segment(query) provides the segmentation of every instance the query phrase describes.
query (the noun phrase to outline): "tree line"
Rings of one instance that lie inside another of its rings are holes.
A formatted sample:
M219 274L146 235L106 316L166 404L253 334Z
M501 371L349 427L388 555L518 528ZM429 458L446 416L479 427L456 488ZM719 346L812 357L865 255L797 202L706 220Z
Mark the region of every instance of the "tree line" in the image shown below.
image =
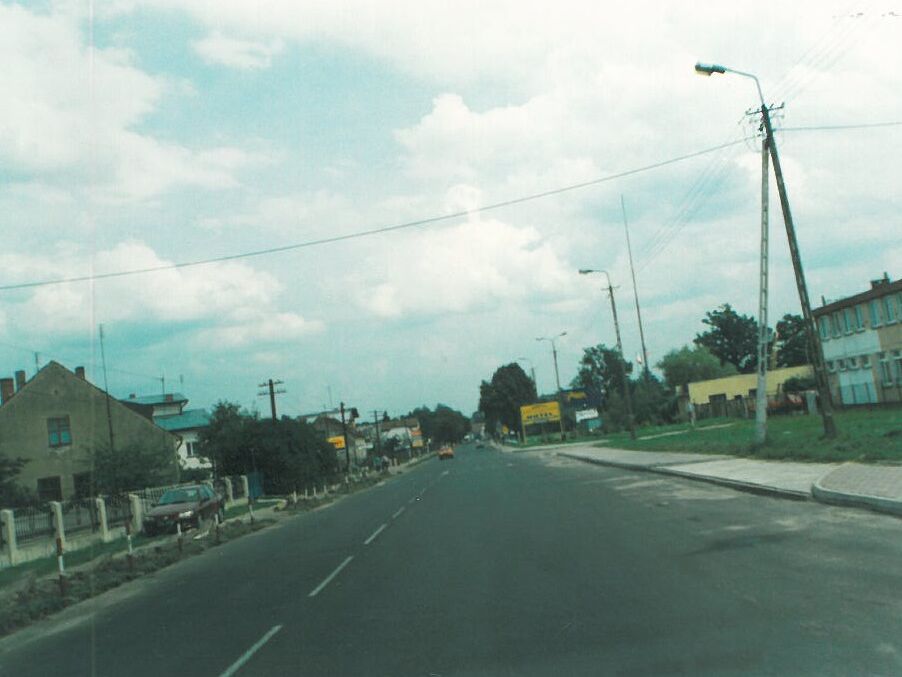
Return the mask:
M691 344L669 350L656 365L663 375L663 380L644 368L638 375L632 363L624 360L617 349L601 344L585 348L570 387L586 391L588 403L600 409L606 432L621 430L628 426L627 409L623 398L624 388L629 388L636 424L661 424L673 422L677 415L678 390L689 383L743 373L755 373L758 363L758 324L754 317L741 314L726 303L706 313L701 322L708 328L696 334ZM520 407L538 400L535 385L517 362L498 367L489 381L482 381L480 388L479 411L485 416L487 427L493 431L504 425L513 431L520 427ZM776 331L768 329L768 354L777 368L808 364L808 333L803 317L787 313L776 325Z

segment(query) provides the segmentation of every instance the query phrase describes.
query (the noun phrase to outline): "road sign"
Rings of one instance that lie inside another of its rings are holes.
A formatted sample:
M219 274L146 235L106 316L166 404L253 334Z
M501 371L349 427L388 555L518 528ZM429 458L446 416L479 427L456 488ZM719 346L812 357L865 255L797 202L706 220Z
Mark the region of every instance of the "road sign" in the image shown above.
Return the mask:
M547 402L521 406L520 410L523 426L546 422L555 422L561 420L560 409L558 402Z
M575 412L575 419L577 423L582 421L587 420L598 418L599 414L597 409L591 408L592 409L579 410Z
M345 448L345 443L343 434L327 438L327 442L333 445L334 448L340 450Z

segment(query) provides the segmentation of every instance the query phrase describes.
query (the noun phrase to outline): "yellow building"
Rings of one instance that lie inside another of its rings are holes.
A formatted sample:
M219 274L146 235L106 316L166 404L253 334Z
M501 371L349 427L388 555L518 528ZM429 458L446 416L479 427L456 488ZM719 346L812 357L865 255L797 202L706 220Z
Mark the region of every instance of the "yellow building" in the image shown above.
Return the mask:
M707 404L714 404L740 398L754 398L757 390L757 373L749 373L697 382L688 384L690 402L695 406ZM792 378L813 378L813 371L810 365L775 369L767 372L767 394L769 398L774 397L782 388L783 383Z

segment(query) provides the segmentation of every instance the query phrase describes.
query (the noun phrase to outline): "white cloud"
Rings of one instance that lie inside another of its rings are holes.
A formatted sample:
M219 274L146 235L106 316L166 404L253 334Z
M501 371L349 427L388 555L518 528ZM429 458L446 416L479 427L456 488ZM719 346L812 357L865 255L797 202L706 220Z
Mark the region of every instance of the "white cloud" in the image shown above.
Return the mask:
M36 332L65 336L91 330L94 322L181 327L201 326L200 343L215 348L243 346L249 343L274 343L293 340L325 327L320 321L306 319L297 313L280 309L278 302L284 288L271 274L258 271L241 262L225 262L96 281L93 288L88 282L68 283L36 288L23 302L7 305L19 325ZM98 252L92 261L80 246L60 245L52 258L27 257L8 255L0 257L0 265L15 279L70 277L132 269L152 269L168 266L171 262L161 258L144 243L122 242L111 249Z
M379 258L385 265L365 274L351 276L350 285L356 292L358 305L379 317L390 318L420 314L460 313L495 306L502 302L525 303L538 298L558 298L570 290L572 277L568 268L549 243L545 243L534 228L519 228L495 219L472 218L466 222L434 231L403 236L378 248Z
M282 51L283 43L279 40L275 40L264 43L240 39L223 35L220 31L215 31L206 37L193 43L193 47L206 63L223 65L242 70L252 70L268 68L271 64L273 56Z
M235 173L255 160L254 155L238 148L224 147L198 151L136 131L142 122L159 108L170 83L139 70L130 51L119 48L98 49L87 45L79 14L62 10L43 15L16 5L0 5L0 84L4 92L4 104L0 109L0 160L13 175L39 176L49 183L56 182L70 190L80 186L101 200L143 200L180 184L215 189L229 188L236 184ZM184 85L175 88L184 95Z

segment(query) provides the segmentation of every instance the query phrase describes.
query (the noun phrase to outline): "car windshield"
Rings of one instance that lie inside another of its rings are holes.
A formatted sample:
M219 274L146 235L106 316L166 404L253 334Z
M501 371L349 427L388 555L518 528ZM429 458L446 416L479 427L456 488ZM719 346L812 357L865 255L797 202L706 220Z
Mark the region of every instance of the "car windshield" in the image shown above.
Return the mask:
M164 493L158 502L158 505L163 505L196 502L199 500L199 489L182 489L170 490Z

